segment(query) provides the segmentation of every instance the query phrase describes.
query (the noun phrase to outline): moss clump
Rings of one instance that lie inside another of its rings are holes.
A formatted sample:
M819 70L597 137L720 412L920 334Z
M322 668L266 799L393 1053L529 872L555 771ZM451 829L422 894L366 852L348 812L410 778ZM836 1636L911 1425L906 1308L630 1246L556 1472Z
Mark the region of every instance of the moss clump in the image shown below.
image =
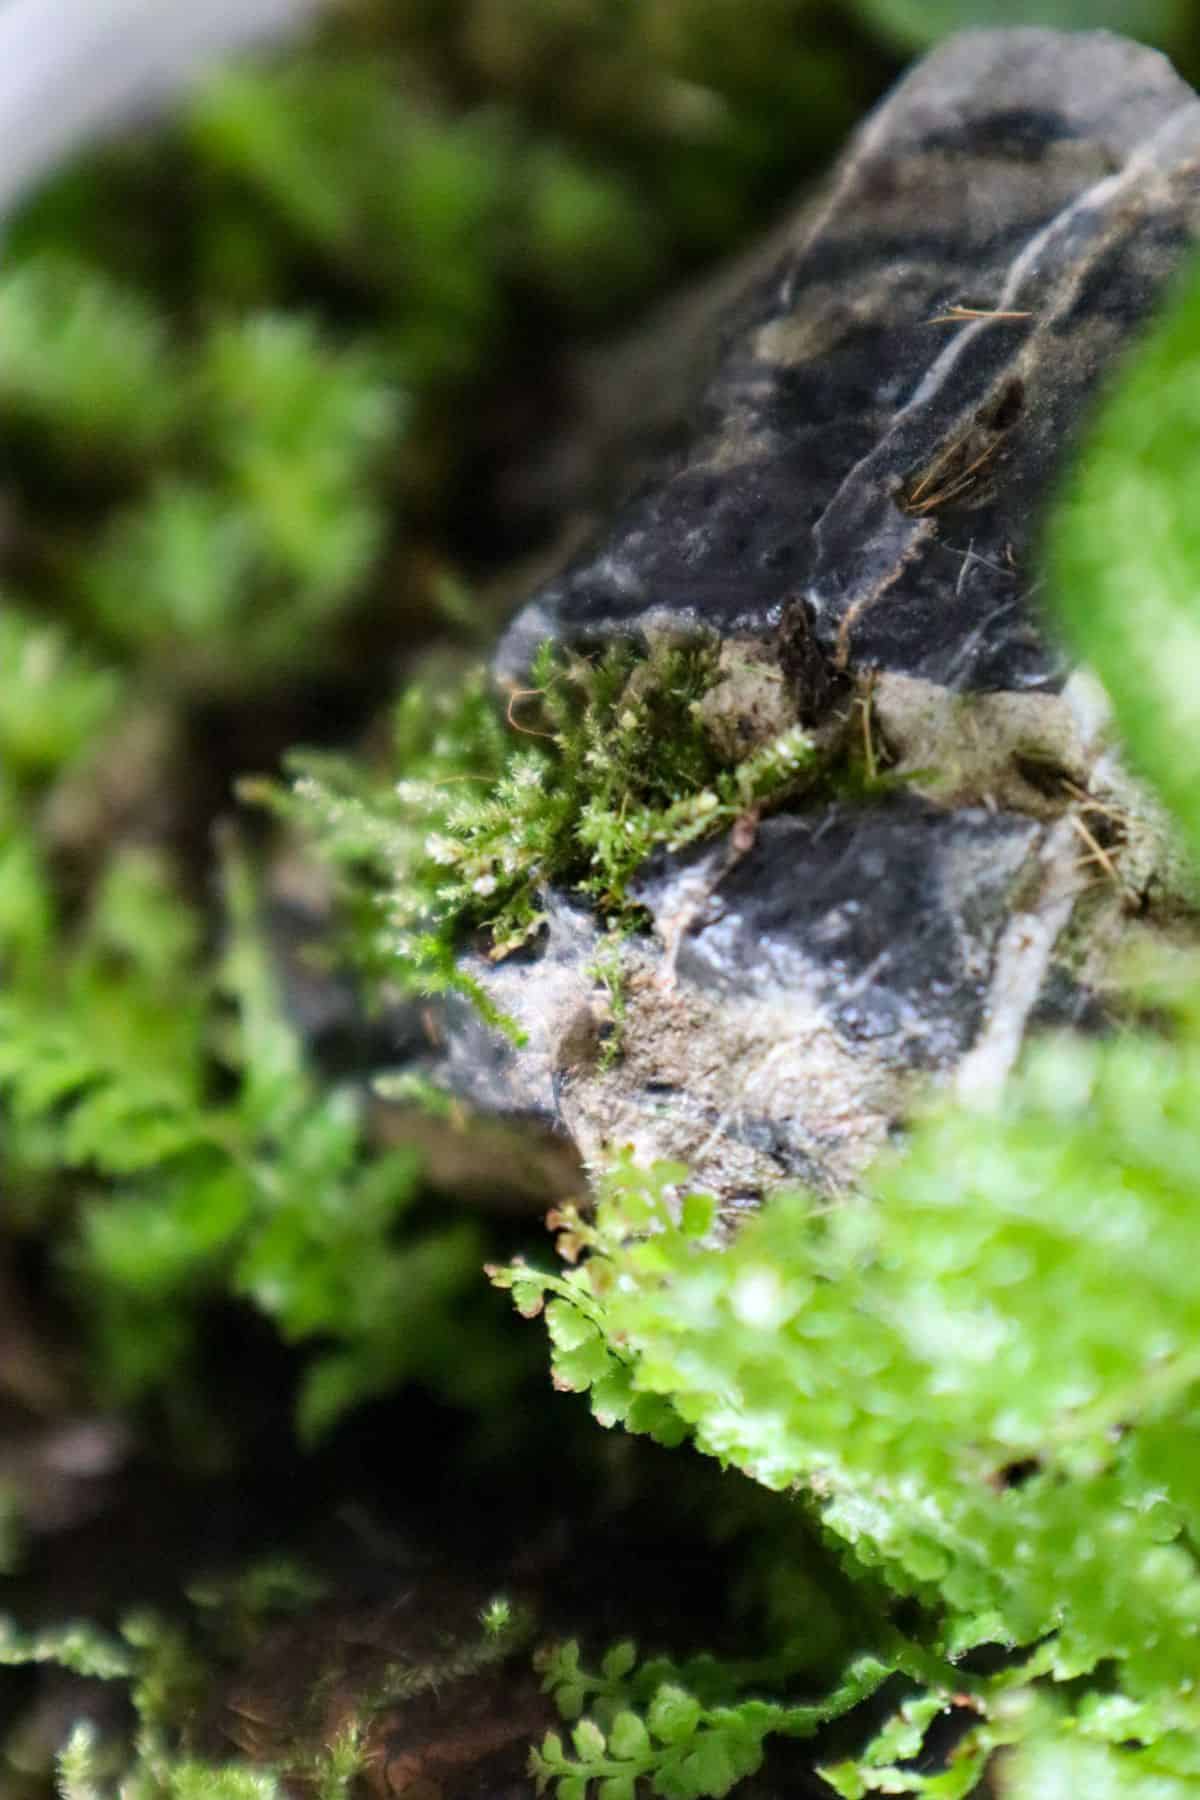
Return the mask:
M611 648L595 663L542 647L529 689L515 691L502 711L481 671L468 677L455 695L432 692L433 682L411 686L395 711L388 778L365 780L361 770L342 760L314 756L293 758L294 785L289 796L254 785L250 790L304 825L344 873L360 926L359 946L368 961L404 986L428 993L450 988L471 993L486 1011L487 1002L456 964L467 933L478 932L491 958L504 957L532 939L545 921L544 890L555 884L588 898L614 932L637 920L632 878L655 847L680 848L790 795L817 773L821 762L811 737L794 724L737 759L718 749L704 705L718 676L717 650L703 642L686 646L658 643L641 659L626 647Z
M229 1575L189 1583L186 1608L130 1612L113 1632L86 1622L33 1632L19 1630L0 1613L0 1668L51 1665L63 1686L92 1699L86 1723L77 1724L56 1758L60 1792L69 1800L280 1800L292 1792L314 1792L323 1800L347 1800L365 1769L389 1761L397 1779L462 1758L445 1702L448 1690L470 1711L480 1742L467 1750L483 1756L512 1745L521 1755L524 1714L545 1718L528 1660L537 1617L530 1603L491 1591L481 1607L476 1590L439 1570L423 1569L394 1595L382 1621L377 1604L357 1612L327 1576L306 1559L277 1553ZM97 1704L96 1683L111 1684L125 1704ZM279 1663L289 1667L290 1681L280 1684ZM373 1567L376 1585L390 1572Z

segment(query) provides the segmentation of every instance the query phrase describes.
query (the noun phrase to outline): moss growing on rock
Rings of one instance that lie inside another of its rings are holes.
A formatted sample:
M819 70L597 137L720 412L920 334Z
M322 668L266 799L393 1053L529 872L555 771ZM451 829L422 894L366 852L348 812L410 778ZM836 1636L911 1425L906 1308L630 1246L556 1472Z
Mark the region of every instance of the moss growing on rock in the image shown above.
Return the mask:
M296 756L291 795L248 788L302 825L345 874L359 930L360 955L400 985L424 992L466 990L496 1017L457 957L474 932L493 961L518 950L544 927L547 889L557 888L585 898L610 930L620 930L641 916L630 883L655 847L682 848L780 802L816 779L823 763L813 737L786 716L786 694L778 695L775 728L731 754L724 666L708 641L680 645L661 640L644 657L618 646L593 663L579 656L559 661L548 645L538 658L531 687L513 691L503 707L480 672L469 674L453 694L429 678L410 687L394 712L389 768L373 778L345 760Z

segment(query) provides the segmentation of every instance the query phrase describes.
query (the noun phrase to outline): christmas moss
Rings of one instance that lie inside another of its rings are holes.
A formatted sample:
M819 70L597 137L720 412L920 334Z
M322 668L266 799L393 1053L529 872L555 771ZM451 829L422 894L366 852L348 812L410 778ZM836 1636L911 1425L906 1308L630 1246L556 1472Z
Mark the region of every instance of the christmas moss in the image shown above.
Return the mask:
M445 1691L476 1683L527 1655L535 1621L526 1607L499 1593L472 1615L459 1597L452 1616L406 1642L403 1632L365 1669L361 1643L339 1641L335 1631L305 1663L312 1691L296 1690L279 1721L244 1711L245 1699L230 1685L248 1655L272 1651L273 1636L327 1601L330 1585L306 1561L276 1555L225 1576L195 1582L175 1613L142 1610L125 1615L114 1632L84 1623L32 1632L20 1631L0 1613L0 1667L28 1668L38 1664L114 1686L124 1694L131 1727L122 1730L118 1710L109 1707L105 1727L78 1723L57 1756L59 1792L96 1800L112 1795L145 1800L275 1800L302 1787L326 1800L348 1800L365 1769L386 1755L399 1709L437 1717ZM246 1728L245 1759L235 1761L214 1751L214 1719L223 1716ZM336 1689L336 1724L324 1716Z
M290 797L264 792L269 801L308 830L323 854L342 869L361 925L360 953L395 982L428 993L455 987L488 1004L460 966L459 954L473 931L493 958L516 951L540 931L548 886L559 885L590 900L612 932L626 928L640 916L630 883L652 850L661 845L677 850L795 792L814 778L821 764L809 735L793 725L736 760L717 748L700 704L718 677L715 645L658 643L644 656L617 646L594 662L577 657L562 660L546 645L537 659L530 688L514 693L503 710L480 671L452 693L430 677L408 689L395 712L388 779L370 779L345 760L294 757L295 783Z

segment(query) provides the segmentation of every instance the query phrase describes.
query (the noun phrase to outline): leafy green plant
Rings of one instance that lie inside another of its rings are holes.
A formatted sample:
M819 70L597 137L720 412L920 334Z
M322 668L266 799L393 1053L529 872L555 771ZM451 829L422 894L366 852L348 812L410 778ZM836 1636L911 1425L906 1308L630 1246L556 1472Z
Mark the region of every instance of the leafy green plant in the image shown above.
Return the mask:
M1188 1171L1198 1158L1193 1122L1200 1046L1190 1030L1170 1045L1133 1038L1102 1046L1047 1045L992 1116L946 1114L922 1126L904 1158L875 1173L865 1198L830 1211L803 1195L777 1195L727 1248L711 1243L714 1204L687 1191L682 1169L618 1163L602 1186L593 1218L564 1214L560 1245L577 1265L550 1277L513 1267L499 1276L527 1314L547 1299L556 1386L589 1390L596 1417L671 1440L682 1436L775 1489L803 1484L816 1498L824 1525L894 1589L932 1610L931 1648L954 1658L983 1643L1034 1652L1024 1675L1098 1682L1074 1712L1073 1729L1107 1742L1139 1739L1164 1755L1195 1742L1191 1672L1200 1620L1200 1579L1189 1547L1194 1518L1196 1353ZM957 1684L986 1715L993 1696L948 1673L930 1696L930 1719ZM893 1769L887 1791L909 1791Z
M665 1800L704 1800L704 1796L723 1796L761 1767L767 1736L805 1737L868 1698L888 1675L887 1665L870 1654L856 1660L841 1687L819 1704L787 1706L734 1696L740 1672L713 1659L700 1659L694 1668L682 1670L665 1658L638 1665L633 1643L615 1644L594 1675L581 1667L579 1647L574 1641L557 1646L542 1658L543 1683L571 1728L569 1753L559 1733L550 1731L531 1756L530 1767L540 1794L551 1785L558 1800L632 1800L642 1782Z
M76 1197L78 1223L65 1250L72 1285L93 1320L97 1385L125 1402L151 1392L180 1401L204 1309L225 1294L244 1297L272 1319L287 1341L324 1345L305 1375L299 1402L300 1431L316 1437L348 1406L409 1376L449 1381L450 1392L469 1397L474 1366L502 1382L503 1364L443 1357L444 1332L462 1326L459 1298L472 1285L484 1250L478 1230L467 1220L405 1233L404 1221L421 1193L421 1160L408 1150L365 1155L361 1099L349 1090L319 1090L280 1008L247 874L235 860L228 871L233 933L221 969L208 973L199 962L197 922L154 859L131 852L112 863L87 917L65 951L50 929L56 952L11 962L12 981L0 1002L0 1092L6 1105L9 1169L39 1167L48 1179L45 1206L64 1205L63 1177ZM51 922L54 909L32 870L26 905ZM8 921L18 948L20 919Z

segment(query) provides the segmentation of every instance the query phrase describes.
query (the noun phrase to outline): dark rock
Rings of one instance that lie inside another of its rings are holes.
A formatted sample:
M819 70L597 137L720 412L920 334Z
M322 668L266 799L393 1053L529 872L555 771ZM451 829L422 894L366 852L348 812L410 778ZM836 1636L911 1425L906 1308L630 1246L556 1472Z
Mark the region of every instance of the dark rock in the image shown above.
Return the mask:
M616 1143L685 1162L731 1204L790 1174L836 1189L853 1179L932 1078L969 1095L1004 1078L1031 1019L1096 1022L1091 990L1134 909L1170 887L1162 824L1106 746L1103 695L1067 665L1038 618L1029 558L1047 496L1094 391L1200 228L1200 103L1158 54L1104 33L968 32L928 57L866 123L772 276L749 299L701 402L692 446L621 510L607 533L525 606L499 647L498 674L519 678L542 639L591 647L615 637L706 631L777 657L805 723L833 726L839 712L871 733L908 793L856 809L820 797L644 871L639 891L655 930L624 945L620 1057L606 1055L604 1002L593 968L601 925L558 896L542 954L474 972L530 1032L525 1049L498 1048L480 1025L464 1027L449 1051L449 1079L485 1106L557 1120L593 1163Z
M1159 54L1109 35L1017 30L963 34L927 57L863 126L832 179L825 205L800 215L795 241L761 291L701 400L693 443L662 482L633 498L601 538L523 608L499 648L498 669L519 677L543 638L590 644L659 624L713 627L724 635L772 635L789 600L807 599L826 653L844 667L893 669L965 690L1056 687L1061 661L1038 632L1027 562L1045 499L1092 389L1153 303L1200 223L1200 102ZM955 308L988 309L1001 316L955 319Z
M766 821L753 848L719 884L707 913L691 929L676 960L679 976L715 993L768 992L776 988L813 993L843 1037L905 1067L940 1066L967 1050L980 1024L997 941L1007 918L1013 891L1040 830L1033 820L976 809L947 813L903 796L891 805L860 813L833 808Z

